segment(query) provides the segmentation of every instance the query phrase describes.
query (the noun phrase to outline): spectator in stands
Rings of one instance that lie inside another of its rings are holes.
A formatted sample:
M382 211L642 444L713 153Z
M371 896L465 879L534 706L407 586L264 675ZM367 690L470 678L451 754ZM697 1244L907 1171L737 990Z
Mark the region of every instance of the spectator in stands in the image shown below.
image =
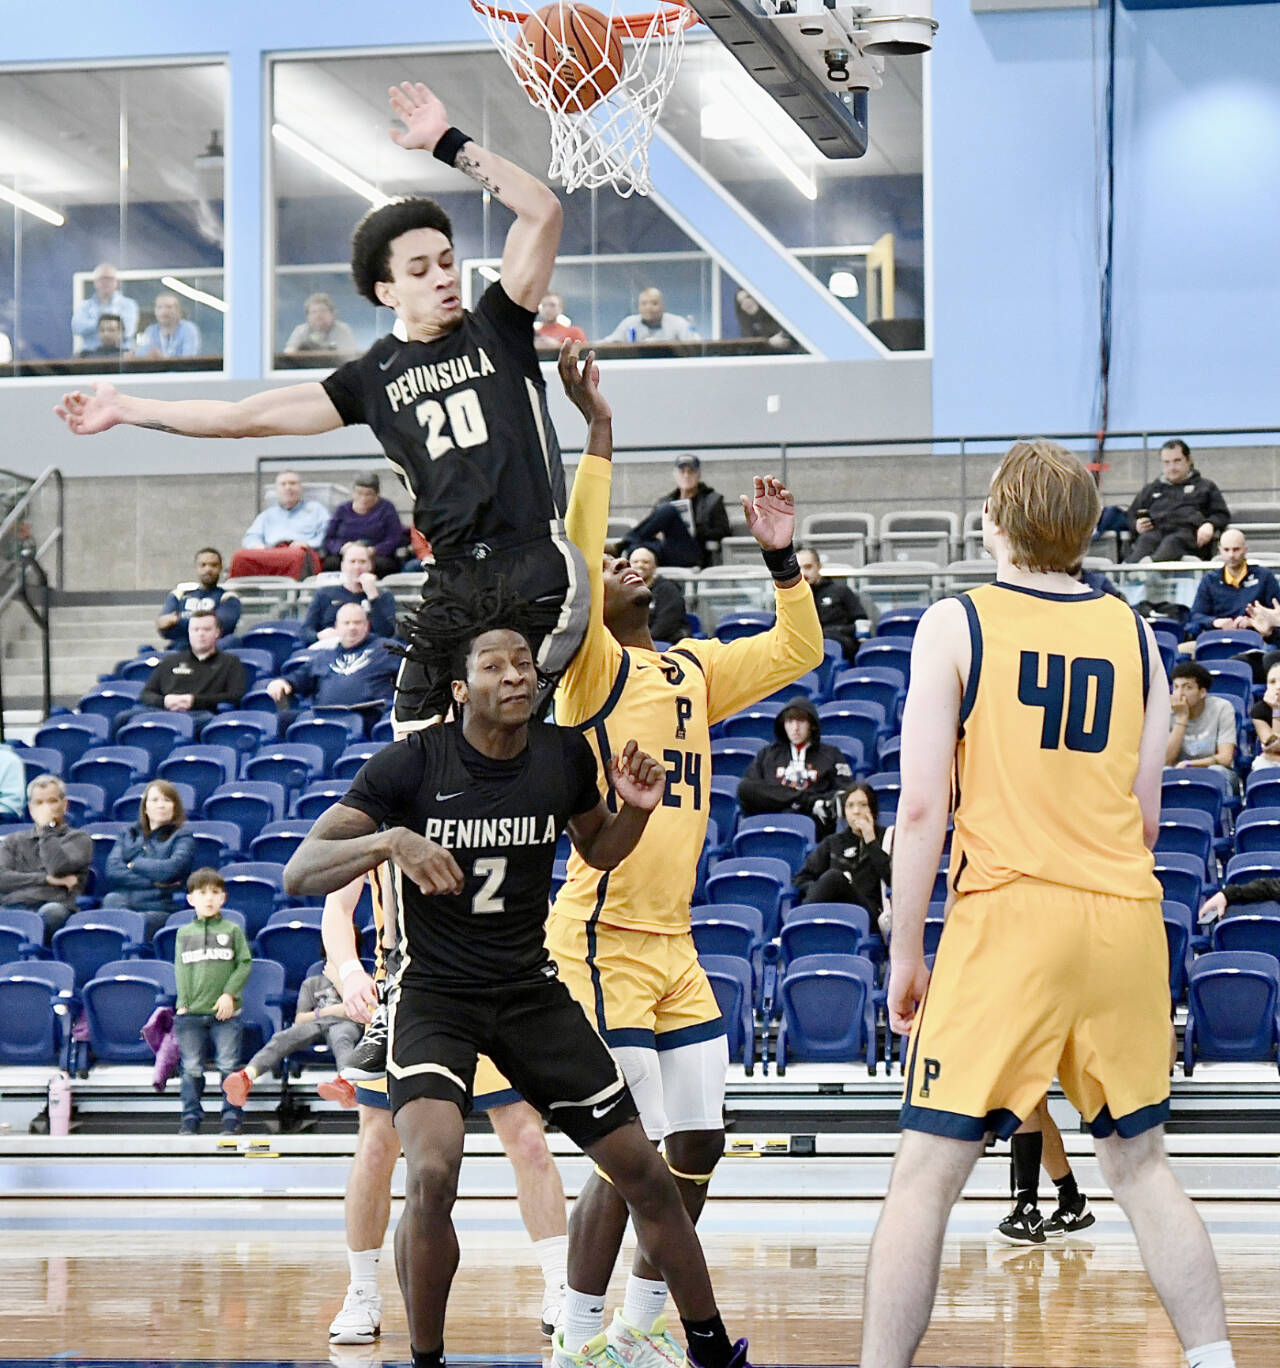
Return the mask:
M188 647L163 657L149 677L140 695L141 708L128 710L116 719L116 731L140 712L150 708L187 713L192 717L197 734L212 717L220 704L238 705L246 689L245 669L237 656L218 649L219 621L212 611L194 613L188 620Z
M1265 689L1262 698L1254 703L1250 715L1260 747L1259 753L1252 762L1251 772L1269 768L1280 768L1280 660L1271 665L1267 673Z
M1280 902L1280 877L1261 877L1225 886L1205 901L1200 910L1198 919L1201 924L1209 923L1221 916L1229 907L1236 907L1263 902Z
M1124 600L1124 596L1104 572L1085 567L1083 562L1066 572L1088 587Z
M650 591L649 620L650 633L654 640L674 644L690 635L683 591L679 585L656 574L657 562L653 552L646 546L639 546L630 553L629 563L641 576Z
M1219 550L1223 563L1221 568L1207 571L1198 586L1188 622L1188 631L1193 636L1210 629L1252 629L1253 622L1249 615L1249 605L1259 602L1271 606L1280 606L1280 583L1269 568L1251 566L1248 562L1248 544L1244 533L1237 528L1228 528L1219 539Z
M647 546L654 554L658 564L700 568L709 565L718 553L722 540L731 533L723 495L701 481L699 457L691 453L682 453L675 461L676 487L656 502L652 511L620 543L621 553L627 555L638 546Z
M374 560L372 548L365 542L351 541L342 548L341 571L342 578L340 584L322 586L315 591L304 624L309 640L332 644L337 638L336 622L340 607L354 602L362 607L375 634L384 637L394 636L396 602L391 593L380 591L373 569Z
M317 500L303 498L302 482L296 471L286 470L276 475L275 483L276 502L267 506L250 525L231 564L232 577L254 574L281 574L300 579L307 573L317 573L320 562L318 551L322 546L329 521L329 511Z
M780 350L794 347L794 340L764 308L749 291L740 287L735 294L734 307L740 338L767 341L770 347Z
M322 291L310 295L305 302L305 322L301 323L291 332L283 350L286 355L318 353L353 355L359 353L361 349L351 328L337 318L336 307L330 295Z
M793 880L804 903L852 903L866 908L887 944L889 936L889 914L886 887L891 877L892 827L879 826L877 794L867 784L856 784L843 795L841 803L845 826L816 845Z
M296 656L286 664L284 676L270 681L266 690L278 705L290 696L309 700L314 706L345 707L365 713L367 723L375 721L392 698L400 658L391 652L384 640L371 634L369 616L362 604L349 601L337 609L336 640L328 646Z
M226 899L226 885L216 869L204 868L195 871L187 881L188 901L196 912L193 921L179 928L175 944L175 967L177 979L177 1004L174 1026L181 1054L181 1135L197 1135L202 1120L205 1062L211 1048L223 1082L240 1067L242 1038L241 995L253 964L243 927L221 915ZM241 1110L226 1099L222 1108L221 1133L238 1134L241 1128Z
M534 324L535 333L534 340L535 346L540 350L556 352L565 340L574 340L584 344L588 341L586 334L580 327L574 326L564 313L564 302L561 295L550 290L540 302L538 314Z
M162 292L156 296L153 307L155 321L145 329L137 347L137 357L142 358L173 358L198 356L201 352L201 336L196 323L182 317L181 303L177 295L169 292Z
M655 287L647 287L638 295L638 312L624 317L613 331L603 340L607 343L645 343L669 341L697 341L698 334L686 317L666 312L662 291Z
M10 821L23 818L26 811L26 791L25 766L12 746L0 742L0 821Z
M50 773L34 777L25 789L32 829L13 831L0 842L0 906L34 908L44 920L47 943L76 909L76 899L93 858L92 839L85 833L66 824L67 792L61 780Z
M1171 673L1171 717L1165 764L1169 766L1207 768L1224 773L1235 783L1234 762L1237 733L1236 712L1228 698L1209 694L1213 678L1204 666L1191 660L1176 664Z
M813 818L819 835L825 837L835 829L837 787L851 779L851 771L841 751L821 743L821 726L815 707L806 696L798 695L790 700L774 721L775 743L763 748L749 766L738 788L738 803L744 816L786 812L805 813Z
M124 335L123 322L119 315L112 313L101 313L97 325L96 345L81 352L81 357L111 359L119 358L124 352Z
M375 472L363 472L352 481L352 498L337 508L328 523L323 542L323 568L327 571L340 570L344 549L348 543L361 542L372 548L373 556L372 571L379 577L397 571L396 551L406 542L406 532L395 506L380 495L380 478Z
M220 639L225 650L226 639L234 633L241 614L241 603L236 593L219 584L223 567L222 555L216 548L206 547L199 550L195 555L196 582L180 582L169 594L156 621L156 629L169 642L179 647L189 645L188 624L193 614L213 612L218 622Z
M125 907L145 914L147 924L146 937L150 941L176 907L175 896L183 890L193 867L196 850L195 839L184 827L186 815L179 791L169 782L157 779L149 782L140 800L138 820L117 839L108 856L106 876L110 891L100 899L104 907Z
M287 1056L321 1044L327 1045L333 1056L335 1071L340 1074L362 1034L362 1026L348 1018L341 989L324 971L304 979L300 986L293 1025L275 1033L244 1067L223 1079L223 1092L234 1107L243 1108L256 1079L277 1067ZM350 1093L350 1105L356 1105L354 1089L339 1078L334 1082L322 1082L317 1089L322 1097L345 1091Z
M844 583L828 579L822 575L820 553L813 548L803 547L796 553L802 575L811 588L824 636L839 643L847 660L852 661L857 651L859 634L866 635L870 629L870 615L857 594Z
M102 314L109 313L121 318L123 329L123 346L126 351L131 350L138 330L139 310L137 302L121 293L117 267L104 261L95 268L93 278L93 293L74 310L71 326L73 334L85 349L99 345L98 321Z
M1129 509L1130 526L1137 535L1127 559L1130 563L1150 559L1158 561L1177 560L1187 554L1209 559L1214 538L1226 529L1231 517L1221 492L1213 482L1204 478L1193 465L1189 446L1180 439L1172 439L1160 449L1162 476L1145 486L1135 498Z

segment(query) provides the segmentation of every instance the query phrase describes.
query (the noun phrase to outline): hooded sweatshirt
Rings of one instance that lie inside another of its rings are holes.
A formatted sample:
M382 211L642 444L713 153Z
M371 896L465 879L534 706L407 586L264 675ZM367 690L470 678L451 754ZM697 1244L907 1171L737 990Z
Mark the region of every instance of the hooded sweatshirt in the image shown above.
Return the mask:
M774 721L775 743L762 749L748 767L742 783L750 788L753 808L769 811L808 811L814 799L834 793L840 783L850 782L851 772L843 754L834 747L822 745L820 739L821 727L816 708L806 696L798 695L790 700ZM785 718L798 711L808 717L811 729L808 744L799 750L792 746L785 732Z
M207 918L193 916L193 920L179 929L175 944L175 962L178 1008L192 1015L214 1015L218 997L227 992L235 999L235 1009L240 1010L242 992L252 966L252 958L244 930L236 923L219 915Z

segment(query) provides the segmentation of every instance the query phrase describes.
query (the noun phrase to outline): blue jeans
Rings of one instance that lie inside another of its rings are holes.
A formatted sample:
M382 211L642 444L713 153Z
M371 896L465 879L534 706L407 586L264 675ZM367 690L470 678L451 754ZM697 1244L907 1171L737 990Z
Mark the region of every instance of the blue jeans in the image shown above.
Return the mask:
M673 503L665 502L657 505L622 541L621 547L624 554L641 545L650 549L660 565L691 567L700 565L704 548L690 532L679 509Z
M181 1105L183 1122L193 1122L198 1125L203 1118L202 1098L205 1084L204 1069L206 1059L212 1048L216 1067L222 1080L241 1067L242 1019L238 1014L225 1021L218 1021L214 1015L181 1014L174 1017L174 1028L179 1045L181 1061ZM231 1105L224 1097L221 1119L223 1129L239 1128L242 1116L241 1109Z

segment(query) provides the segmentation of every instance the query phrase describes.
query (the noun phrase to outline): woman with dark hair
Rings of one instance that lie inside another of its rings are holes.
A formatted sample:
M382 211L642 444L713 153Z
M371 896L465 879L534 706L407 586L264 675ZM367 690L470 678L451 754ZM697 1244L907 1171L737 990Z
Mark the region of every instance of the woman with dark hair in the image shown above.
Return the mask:
M892 826L885 828L878 823L878 802L874 789L860 782L842 794L841 805L845 825L816 846L794 879L804 903L846 902L865 906L887 942L889 911L883 887L889 880L891 872Z
M194 837L183 830L186 815L180 795L174 785L159 779L149 782L141 798L137 822L117 839L107 860L107 880L110 890L102 899L103 907L124 907L144 913L148 941L176 908L173 893L185 890L186 879L193 869L196 850Z

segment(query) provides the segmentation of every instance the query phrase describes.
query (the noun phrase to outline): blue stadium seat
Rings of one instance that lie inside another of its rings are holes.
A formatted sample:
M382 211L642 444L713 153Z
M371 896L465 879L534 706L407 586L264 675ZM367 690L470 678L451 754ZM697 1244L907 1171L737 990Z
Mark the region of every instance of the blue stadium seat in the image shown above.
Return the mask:
M196 797L195 808L200 808L217 787L236 780L239 760L239 754L233 746L204 743L176 748L157 767L157 777L176 783L186 783L194 792Z
M1245 810L1275 808L1280 809L1280 769L1269 766L1254 770L1248 775L1245 785Z
M113 824L131 825L139 820L139 811L142 800L150 781L131 784L115 801L111 810L111 820ZM184 812L189 813L198 807L196 791L191 785L180 781L166 781L172 783L183 804Z
M277 739L279 732L279 718L251 708L220 713L205 726L201 734L202 743L209 745L229 746L241 755L258 750L260 745Z
M218 867L224 862L238 855L242 848L243 837L240 828L232 822L202 820L188 822L184 830L196 840L196 851L194 868Z
M312 963L318 958L325 957L320 927L298 919L264 925L256 934L257 953L283 965L285 969L287 991L296 994Z
M257 624L241 636L242 648L266 653L272 661L270 669L271 674L277 674L286 659L305 643L304 631L300 622L287 619L277 619Z
M810 955L792 961L779 981L778 998L781 1019L776 1042L777 1074L784 1075L788 1062L812 1061L855 1063L861 1057L872 1075L876 1072L877 1037L874 998L875 972L870 960L854 955Z
M102 964L94 978L84 985L81 995L88 1027L90 1051L98 1062L149 1063L155 1057L140 1033L143 1026L158 1006L172 1003L176 998L176 975L172 964L156 960L129 960Z
M877 756L877 767L881 773L899 773L900 767L901 735L896 735L883 738L880 744Z
M115 682L128 681L145 684L161 658L156 652L150 652L118 664L114 676Z
M789 901L791 886L791 870L784 861L764 858L720 860L706 880L706 897L711 904L744 903L757 907L763 918L766 939L773 939L777 934L784 899Z
M105 820L108 816L107 794L99 784L85 782L70 782L65 785L68 805L67 820L70 825L79 827Z
M875 637L897 637L913 639L920 620L927 609L922 606L902 606L887 610L879 619L876 625Z
M1280 855L1273 856L1266 853L1255 852L1235 855L1227 863L1224 882L1229 885L1237 884L1259 878L1271 878L1280 877Z
M874 637L860 645L854 663L856 668L875 667L894 671L902 677L904 690L909 681L910 673L911 639L899 637Z
M774 701L785 704L799 695L815 702L823 696L823 686L820 674L816 671L810 671L766 697L761 702Z
M254 861L270 861L282 865L286 864L310 830L312 823L304 820L285 820L268 823L250 843L249 852Z
M227 905L242 913L245 919L246 933L251 940L255 939L272 914L284 901L282 866L265 862L238 862L223 866L221 872L227 887Z
M317 746L323 752L325 773L348 746L364 738L364 720L359 714L351 712L303 713L286 729L286 737L291 742L301 742Z
M860 744L864 760L876 756L881 737L888 732L883 706L877 701L868 699L834 701L820 705L817 710L825 742L828 738L827 733L836 733L853 738Z
M710 743L713 776L717 778L726 777L741 779L761 748L760 744L753 741L729 738L729 739L714 740Z
M45 924L38 912L33 909L0 907L0 960L7 962L44 956Z
M832 746L840 752L849 766L854 779L858 779L871 768L875 768L875 764L868 764L862 742L856 738L840 732L828 732L824 730L822 734L822 744Z
M1196 856L1207 869L1213 857L1214 834L1212 820L1208 813L1195 809L1166 809L1161 812L1155 850L1157 858L1171 852Z
M1161 905L1169 957L1169 984L1172 1002L1175 1006L1185 1001L1188 975L1193 961L1192 943L1195 932L1195 911L1182 903L1166 900Z
M105 743L109 736L109 721L104 717L91 714L64 714L52 718L35 731L33 740L36 747L57 750L62 754L64 762L63 778L72 764L92 746Z
M750 740L757 748L775 741L775 720L784 706L783 702L765 701L748 706L719 724L719 737L727 739Z
M274 1034L283 1029L284 1007L292 1004L293 995L288 993L284 965L265 957L255 957L242 994L241 1014L244 1027L242 1053L246 1059L258 1049Z
M106 806L108 810L129 786L150 777L152 763L150 754L140 747L119 745L103 745L89 748L70 768L69 775L72 782L94 784L100 787L106 796Z
M1157 855L1154 872L1164 891L1164 898L1199 910L1204 899L1204 887L1206 876L1204 863L1194 856L1172 852Z
M1223 833L1223 811L1229 806L1230 786L1226 776L1213 770L1167 767L1162 772L1161 807L1195 808L1208 812L1213 819L1216 832Z
M700 960L709 955L741 959L748 964L751 973L752 1001L759 1002L763 976L764 921L759 908L748 904L701 904L690 908L691 934Z
M1215 630L1203 632L1196 638L1194 656L1196 662L1202 664L1229 659L1251 650L1263 650L1264 644L1262 636L1255 631L1244 629L1232 630Z
M311 784L294 798L290 814L293 818L312 822L347 793L349 785L341 781L321 780Z
M273 742L262 746L257 753L245 757L241 775L246 779L276 781L291 793L301 790L306 784L324 776L328 759L319 745L296 742Z
M1280 966L1280 916L1257 914L1247 905L1240 905L1239 911L1228 908L1227 913L1213 928L1212 943L1213 951L1255 951L1272 955Z
M1275 852L1277 859L1280 863L1280 807L1260 807L1248 806L1241 814L1235 825L1235 850L1237 854L1265 852Z
M370 740L385 744L395 740L392 718L388 715L380 719L371 729Z
M133 913L140 925L136 935L110 923L91 920L74 925L70 921L53 935L52 944L54 958L71 966L75 973L77 987L81 988L96 975L104 963L136 958L143 936L141 914ZM86 915L93 919L94 912Z
M855 955L864 953L870 940L869 915L866 909L853 904L817 904L792 907L783 917L779 938L779 955L783 966L806 955Z
M38 971L46 966L24 962L0 963L0 1065L25 1066L65 1064L69 1034L68 1010L70 994L64 995Z
M816 834L813 819L805 815L784 813L746 817L741 819L731 844L734 857L742 858L763 856L781 859L787 863L794 877L816 843Z
M1221 952L1203 954L1191 968L1189 979L1188 1010L1183 1053L1184 1073L1190 1078L1197 1061L1276 1062L1280 1043L1280 964L1272 955L1249 951Z
M241 780L221 785L205 800L202 814L206 819L232 822L241 830L241 849L247 848L252 839L268 822L281 820L284 816L286 796L282 785L269 781Z
M905 693L901 674L895 669L870 666L855 666L836 674L831 691L831 701L870 701L880 704L885 719L891 726L898 718Z
M276 665L272 651L264 649L256 649L242 645L230 649L228 653L237 657L243 666L247 687L252 687L261 679L270 678L275 673Z
M824 655L823 661L816 670L820 683L820 696L824 698L829 697L832 683L837 672L845 666L845 657L842 643L824 637L823 645Z
M718 623L714 634L717 639L723 642L728 642L768 631L774 624L775 614L766 612L743 612L725 615Z
M178 746L194 743L194 721L188 713L155 710L140 715L121 727L115 738L118 744L140 747L149 754L151 761L150 773L155 773L157 766Z
M753 1074L755 1061L755 1038L753 1016L753 986L750 966L740 958L711 955L699 957L713 992L725 1026L730 1062L741 1063L748 1075Z
M896 818L896 811L901 789L901 775L894 770L870 774L865 781L872 790L876 793L880 825L887 826L893 824Z
M173 965L175 956L175 943L178 930L195 919L194 910L188 906L173 912L155 934L153 941L153 951L155 959ZM221 913L222 917L239 925L242 930L246 930L244 915L237 910L224 906Z
M708 796L710 819L715 821L722 842L729 841L736 828L738 817L737 795L738 779L732 776L724 775L719 777L713 776L709 787Z
M91 715L99 717L111 724L121 713L139 706L140 695L144 686L144 682L122 679L103 683L82 697L77 704L77 711L81 716Z
M937 952L945 926L945 919L940 915L930 915L925 918L923 943L926 956L933 956Z
M348 745L330 766L330 778L349 782L372 756L383 748L383 744L373 740L367 740Z
M67 765L62 751L53 747L40 746L22 747L16 752L24 767L24 779L27 784L41 774L49 773L61 778Z
M106 862L117 838L128 829L129 822L121 821L100 821L86 824L82 829L89 835L93 843L93 867L95 874L95 888L100 895L106 891Z

